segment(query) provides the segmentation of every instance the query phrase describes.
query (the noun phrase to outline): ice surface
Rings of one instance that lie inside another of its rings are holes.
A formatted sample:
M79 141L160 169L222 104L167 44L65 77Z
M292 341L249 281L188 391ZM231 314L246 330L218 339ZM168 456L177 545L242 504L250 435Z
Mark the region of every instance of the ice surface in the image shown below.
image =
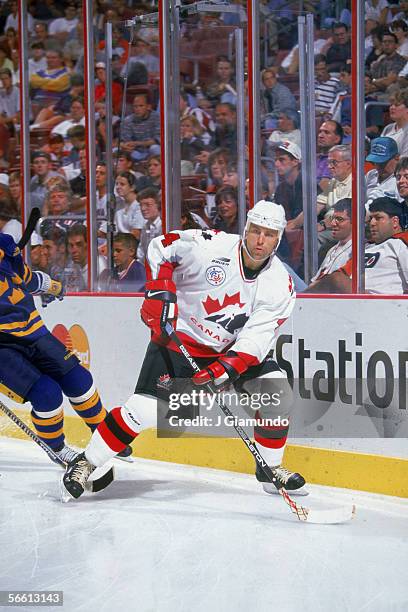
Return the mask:
M64 590L64 612L249 612L395 612L408 610L408 500L315 486L311 487L311 496L301 498L302 503L318 506L324 496L334 503L356 503L357 515L351 523L329 526L303 524L296 520L279 496L266 496L251 476L142 460L131 464L115 461L116 479L103 493L87 493L79 500L64 504L60 502L59 481L62 472L34 443L0 437L0 590ZM45 607L40 610L62 609Z

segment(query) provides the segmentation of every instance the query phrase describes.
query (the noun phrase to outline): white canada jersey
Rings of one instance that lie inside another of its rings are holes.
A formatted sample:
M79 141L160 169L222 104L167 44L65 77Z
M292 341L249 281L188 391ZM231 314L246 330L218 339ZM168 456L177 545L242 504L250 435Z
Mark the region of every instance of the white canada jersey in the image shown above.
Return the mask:
M179 311L176 331L194 356L215 356L230 349L253 356L253 363L262 362L273 346L277 329L291 314L295 301L295 293L292 279L279 259L274 255L254 280L245 278L241 258L241 236L210 230L188 230L173 232L153 239L149 245L146 263L148 279L173 279L176 285Z
M379 244L370 244L365 247L365 282L366 292L372 294L380 294L399 295L408 293L408 232L402 232L394 236ZM341 269L351 278L351 260Z

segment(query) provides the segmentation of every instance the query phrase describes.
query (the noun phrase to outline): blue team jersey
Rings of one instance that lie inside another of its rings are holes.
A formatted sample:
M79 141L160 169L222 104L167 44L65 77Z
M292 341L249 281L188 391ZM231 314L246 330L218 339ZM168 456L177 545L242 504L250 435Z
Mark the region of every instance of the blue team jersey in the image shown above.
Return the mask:
M10 235L0 233L0 342L2 333L13 336L13 338L31 342L48 333L49 333L35 307L34 301L31 294L39 290L39 279L36 273L32 273L31 269L24 263L20 250Z

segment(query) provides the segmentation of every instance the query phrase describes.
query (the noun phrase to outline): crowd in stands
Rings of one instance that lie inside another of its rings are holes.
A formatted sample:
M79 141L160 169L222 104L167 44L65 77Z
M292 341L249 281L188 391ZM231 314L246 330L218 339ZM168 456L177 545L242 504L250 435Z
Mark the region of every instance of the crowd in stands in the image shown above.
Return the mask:
M260 0L261 26L261 97L262 197L283 205L288 222L278 255L297 276L299 289L304 288L301 126L297 19L299 8L313 13L315 22L315 103L317 142L316 174L317 182L316 223L319 251L319 269L313 279L313 284L345 265L351 254L351 202L352 176L351 153L351 2ZM94 0L93 21L95 68L95 134L97 206L98 284L99 291L141 291L144 283L144 261L150 239L162 233L161 208L162 183L159 81L160 77L158 26L142 23L131 29L126 20L158 10L156 0ZM88 289L87 172L82 2L78 0L27 0L28 19L30 103L31 205L40 207L43 221L31 244L32 265L63 278L69 292ZM237 12L181 13L180 36L180 133L182 228L211 228L237 234L239 205L238 192L237 139L237 90L234 57L231 50L231 32L241 24L246 28L246 1L230 0ZM408 154L408 3L388 0L365 1L365 94L368 105L366 113L367 135L366 181L367 239L372 240L372 205L378 198L390 197L407 207L408 193L404 156ZM21 233L21 214L19 140L20 123L18 5L14 0L2 0L0 11L0 229L18 238ZM106 157L106 99L105 22L112 22L112 119L114 170L114 195L107 194ZM109 206L113 203L115 235L110 249L113 262L108 261ZM403 232L406 220L403 214L398 228Z

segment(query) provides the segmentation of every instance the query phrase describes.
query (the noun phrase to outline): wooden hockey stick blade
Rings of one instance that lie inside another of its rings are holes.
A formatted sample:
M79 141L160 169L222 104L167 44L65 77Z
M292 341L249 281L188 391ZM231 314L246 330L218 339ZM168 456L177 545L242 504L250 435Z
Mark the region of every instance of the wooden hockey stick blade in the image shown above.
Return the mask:
M355 505L343 506L322 509L316 508L307 508L295 502L288 494L286 490L282 488L279 492L284 500L299 520L303 522L318 524L338 524L350 521L355 516L356 510Z
M27 243L28 243L41 215L40 209L38 207L34 207L31 212L24 231L22 236L17 246L22 250L23 250Z

